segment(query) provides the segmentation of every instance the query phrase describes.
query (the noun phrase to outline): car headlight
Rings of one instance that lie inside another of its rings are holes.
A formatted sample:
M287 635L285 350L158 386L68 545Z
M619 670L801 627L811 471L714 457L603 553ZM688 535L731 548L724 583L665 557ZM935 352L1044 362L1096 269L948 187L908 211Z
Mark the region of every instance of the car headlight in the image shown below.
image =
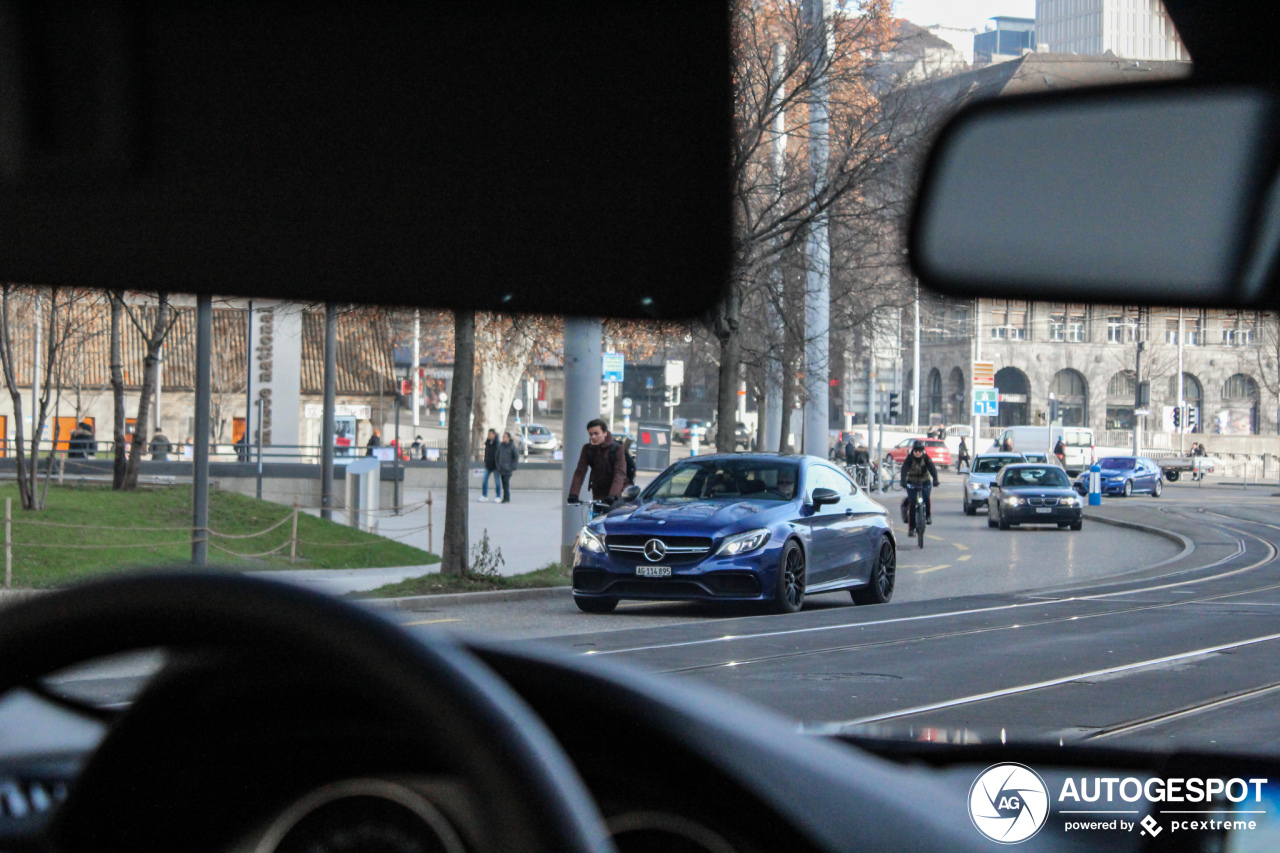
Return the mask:
M983 489L983 484L972 482L968 484L968 488L973 491L977 491Z
M1066 497L1061 500L1062 505L1072 507L1080 506L1082 501L1077 497Z
M1008 506L1014 507L1019 506L1024 503L1024 499L1017 496L1008 496L1003 499L1003 502Z
M729 537L721 544L716 553L730 556L747 553L763 546L769 539L771 535L769 529L757 529Z
M577 545L584 550L596 553L604 553L606 549L603 535L597 534L588 527L584 526L580 532L577 541Z

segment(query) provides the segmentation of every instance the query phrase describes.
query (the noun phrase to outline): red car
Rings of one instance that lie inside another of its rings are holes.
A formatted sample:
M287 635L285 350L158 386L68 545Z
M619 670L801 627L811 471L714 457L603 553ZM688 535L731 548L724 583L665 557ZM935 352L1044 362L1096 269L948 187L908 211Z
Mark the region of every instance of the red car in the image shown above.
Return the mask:
M895 464L900 466L911 452L912 445L917 441L922 441L925 446L925 453L933 460L936 467L949 467L952 463L952 457L948 448L943 440L920 437L918 438L909 438L904 440L887 452L887 457L892 459Z

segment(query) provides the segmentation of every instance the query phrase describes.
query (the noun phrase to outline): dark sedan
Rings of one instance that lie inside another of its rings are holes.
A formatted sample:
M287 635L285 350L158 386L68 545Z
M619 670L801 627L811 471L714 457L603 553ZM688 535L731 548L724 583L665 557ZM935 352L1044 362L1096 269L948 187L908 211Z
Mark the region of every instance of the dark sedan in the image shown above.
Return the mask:
M1020 524L1056 524L1059 528L1083 529L1083 501L1073 488L1065 471L1056 464L1013 464L1005 467L991 489L988 499L989 515L987 525L1005 530Z
M885 509L861 492L844 473L819 458L761 454L716 454L682 460L668 468L631 503L594 520L581 530L574 550L573 591L577 607L588 612L610 612L621 599L757 601L780 613L800 610L805 595L848 590L857 604L888 602L893 593L896 569L895 539Z

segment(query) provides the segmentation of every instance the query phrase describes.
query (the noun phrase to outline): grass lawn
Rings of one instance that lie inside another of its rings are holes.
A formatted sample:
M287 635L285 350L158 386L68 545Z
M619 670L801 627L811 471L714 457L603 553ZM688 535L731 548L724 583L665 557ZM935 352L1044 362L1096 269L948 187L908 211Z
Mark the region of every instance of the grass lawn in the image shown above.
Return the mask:
M20 510L16 483L0 484L0 497L13 499L13 586L18 587L56 587L83 577L106 572L159 567L189 567L192 496L190 487L142 487L136 492L112 492L109 487L50 486L45 510L34 513ZM410 546L299 512L297 564L289 563L290 521L258 537L236 539L211 536L208 561L214 566L234 569L349 568L420 565L438 562L438 556ZM291 516L291 508L237 494L210 490L210 527L215 534L241 535L258 532ZM260 554L283 544L281 551L263 557L243 556Z
M384 598L454 593L569 586L571 582L571 571L556 561L534 571L510 576L489 576L467 577L443 576L437 573L407 579L371 590L349 593L351 598Z

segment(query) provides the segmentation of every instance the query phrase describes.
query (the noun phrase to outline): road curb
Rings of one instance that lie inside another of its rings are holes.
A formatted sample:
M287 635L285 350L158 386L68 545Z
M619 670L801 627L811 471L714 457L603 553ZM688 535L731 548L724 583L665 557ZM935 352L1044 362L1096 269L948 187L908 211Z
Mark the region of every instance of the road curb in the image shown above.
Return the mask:
M1156 535L1176 543L1182 548L1181 552L1157 563L1144 567L1144 570L1160 567L1190 556L1196 549L1195 543L1188 537L1173 531L1146 524L1085 513L1088 520L1113 526L1135 530Z
M385 598L347 599L378 609L384 609L414 611L428 611L443 607L454 607L550 598L571 595L571 587L566 586L525 589L506 590Z

